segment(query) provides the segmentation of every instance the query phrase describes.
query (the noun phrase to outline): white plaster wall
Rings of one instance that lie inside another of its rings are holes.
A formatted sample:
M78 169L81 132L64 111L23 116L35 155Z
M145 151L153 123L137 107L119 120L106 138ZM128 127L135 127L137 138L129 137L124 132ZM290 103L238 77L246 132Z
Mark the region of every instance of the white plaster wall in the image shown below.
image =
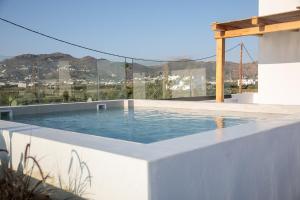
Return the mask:
M44 172L44 174L49 174L51 178L49 183L59 187L58 176L61 174L63 185L67 186L69 183L69 177L74 181L75 179L79 182L79 176L75 176L75 172L68 176L68 170L72 154L71 153L72 151L76 151L80 157L81 160L86 163L90 171L92 178L91 187L87 187L84 197L89 199L102 200L100 199L115 200L148 200L148 165L146 161L93 149L46 139L26 135L11 131L3 131L0 135L0 148L11 150L12 154L14 167L16 169L23 153L24 157L25 146L29 143L31 144L30 155L36 157ZM73 166L79 173L79 167L78 162L74 156ZM37 178L41 178L36 168L33 175ZM84 172L83 179L87 176L87 171ZM5 138L6 144L3 143L3 138Z
M287 64L273 64L261 65L259 68L259 78L260 80L259 93L257 101L258 103L267 104L272 104L295 105L300 105L300 94L299 90L300 84L300 77L299 79L300 71L300 63L291 63Z
M259 15L266 15L283 12L294 10L295 10L297 6L300 6L300 0L259 0Z
M207 148L200 148L151 162L149 166L150 176L151 200L181 200L185 199L192 200L281 200L295 200L300 199L300 191L299 187L300 183L300 133L299 135L300 123L267 131L254 135L206 147Z
M232 103L236 103L249 104L254 103L258 100L256 100L257 93L239 93L237 94L232 94L232 98L230 99L225 99L228 100L224 102Z
M259 80L257 102L253 103L271 104L294 105L300 105L300 94L297 90L300 85L300 32L280 32L278 33L274 33L266 34L259 39L259 52L258 79ZM296 10L296 6L300 6L300 0L259 0L259 15L265 15Z

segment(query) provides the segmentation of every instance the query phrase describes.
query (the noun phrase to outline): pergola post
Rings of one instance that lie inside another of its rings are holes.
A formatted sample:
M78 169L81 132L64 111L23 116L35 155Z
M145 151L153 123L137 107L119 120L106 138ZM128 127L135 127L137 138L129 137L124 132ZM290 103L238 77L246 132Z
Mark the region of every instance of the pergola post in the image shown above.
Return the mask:
M219 103L224 102L224 73L225 55L225 39L223 38L217 38L216 41L216 102Z
M220 23L216 22L212 24L212 29L215 33L215 37L217 45L216 54L216 102L224 102L224 75L225 53L225 38L232 38L244 36L263 36L264 34L285 31L291 31L300 30L300 11L297 7L297 10L281 13L264 16L258 16L245 19L237 20L228 22Z

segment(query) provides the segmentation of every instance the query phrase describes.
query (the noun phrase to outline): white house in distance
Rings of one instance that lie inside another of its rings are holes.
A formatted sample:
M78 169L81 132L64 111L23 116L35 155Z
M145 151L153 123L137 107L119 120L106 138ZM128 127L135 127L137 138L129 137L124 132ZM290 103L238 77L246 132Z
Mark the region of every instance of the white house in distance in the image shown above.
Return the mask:
M300 75L300 7L300 0L259 0L259 16L250 18L245 20L241 20L223 23L214 23L213 26L217 43L217 93L217 102L223 102L223 77L221 77L223 72L224 51L226 38L230 38L244 36L259 36L258 81L258 93L249 93L233 95L233 100L239 103L275 104L280 105L300 105Z

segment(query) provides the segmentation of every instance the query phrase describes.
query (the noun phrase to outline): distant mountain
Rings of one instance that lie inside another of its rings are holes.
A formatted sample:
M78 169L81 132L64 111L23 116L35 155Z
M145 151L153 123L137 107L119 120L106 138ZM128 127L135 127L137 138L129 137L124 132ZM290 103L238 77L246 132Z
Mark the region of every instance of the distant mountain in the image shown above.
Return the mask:
M58 79L59 76L58 71L62 64L68 65L72 79L77 80L96 80L97 76L97 62L100 62L98 72L100 73L100 77L108 77L110 78L124 76L124 70L125 64L122 62L114 62L103 59L98 60L94 57L88 56L81 58L76 58L70 55L61 53L53 53L51 54L41 54L37 55L31 54L25 54L0 61L0 82L11 81L21 81L30 80L34 74L37 76L39 80L53 80ZM214 80L215 74L215 62L204 62L177 62L167 63L170 71L175 70L199 68L206 68L206 75L208 80ZM165 65L159 63L146 66L139 62L134 62L133 67L131 63L126 64L126 73L128 74L127 78L132 78L132 71L139 73L145 72L146 75L157 74L163 71ZM234 80L238 79L239 75L239 64L232 62L226 62L225 69L225 80L233 79ZM257 78L257 63L246 63L244 66L244 74L249 78Z

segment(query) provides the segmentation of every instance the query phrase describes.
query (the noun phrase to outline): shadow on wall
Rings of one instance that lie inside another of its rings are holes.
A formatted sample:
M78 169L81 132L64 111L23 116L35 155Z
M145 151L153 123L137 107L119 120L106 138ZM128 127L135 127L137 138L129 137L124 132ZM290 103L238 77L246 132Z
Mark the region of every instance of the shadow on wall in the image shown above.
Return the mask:
M12 133L9 133L10 141L10 151L6 150L8 149L3 134L2 130L0 134L1 147L1 151L0 176L0 199L39 199L43 200L50 199L50 187L46 186L46 181L50 176L44 174L41 167L38 162L36 158L30 155L30 144L26 145L24 153L20 153L20 159L17 168L13 168L12 148L11 144L12 138ZM32 176L36 167L39 177L39 181Z
M31 144L29 143L25 146L25 151L20 153L20 157L16 169L13 165L13 160L11 152L13 152L12 145L13 133L9 131L9 141L5 141L4 131L0 130L0 199L21 199L27 195L32 195L36 199L74 199L79 200L85 198L83 197L89 193L85 192L92 186L92 180L90 171L86 162L81 159L78 152L75 150L71 150L69 166L65 166L67 169L67 174L66 183L64 183L60 174L56 175L60 189L48 184L53 177L50 178L50 174L45 174L41 166L36 157L30 155L30 150ZM7 143L9 143L9 148L7 144Z
M294 32L291 31L287 32L282 32L265 34L264 36L259 39L259 64L270 64L291 63L295 63L300 62L300 32Z
M4 138L2 134L2 130L1 129L0 138L0 165L4 165L4 167L8 168L9 155L7 149L6 143Z
M77 151L72 149L71 153L70 160L68 168L68 180L66 184L63 180L62 175L59 174L58 177L59 185L61 189L75 195L79 197L83 197L89 193L85 192L87 191L87 189L91 187L92 183L92 179L90 171L88 166L86 162L81 159Z

